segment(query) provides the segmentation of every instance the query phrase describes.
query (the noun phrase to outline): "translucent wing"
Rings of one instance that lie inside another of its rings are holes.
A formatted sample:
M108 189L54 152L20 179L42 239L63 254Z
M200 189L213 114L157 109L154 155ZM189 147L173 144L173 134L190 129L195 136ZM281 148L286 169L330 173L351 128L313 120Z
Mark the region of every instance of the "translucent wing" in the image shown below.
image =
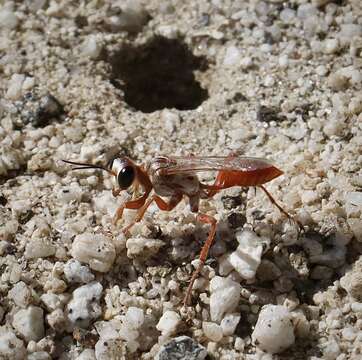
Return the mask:
M217 171L221 170L230 171L243 171L248 172L270 168L275 166L272 163L265 159L261 158L237 156L234 157L230 156L226 157L210 156L201 157L195 156L186 156L184 157L161 157L155 158L152 162L151 167L153 171L162 171L162 174L167 175L182 173L191 173L203 171Z

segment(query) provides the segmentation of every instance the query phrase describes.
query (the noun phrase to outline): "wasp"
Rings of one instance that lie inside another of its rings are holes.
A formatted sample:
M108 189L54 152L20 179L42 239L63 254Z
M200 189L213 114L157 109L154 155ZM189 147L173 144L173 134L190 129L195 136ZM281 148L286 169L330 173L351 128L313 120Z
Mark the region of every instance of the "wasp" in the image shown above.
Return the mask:
M201 250L199 264L193 273L184 298L184 306L189 303L194 282L198 276L204 265L215 237L217 222L215 218L207 214L199 212L200 199L209 199L222 190L233 187L257 187L261 189L275 206L288 218L292 220L291 216L276 201L263 185L267 183L284 173L265 158L247 157L232 154L228 156L182 156L178 157L166 156L156 157L144 165L138 165L128 157L119 157L114 159L106 166L102 166L63 160L67 163L75 166L72 170L89 169L100 169L107 172L114 177L116 185L112 190L113 196L117 196L123 191L131 189L135 194L140 187L143 192L141 196L124 202L118 208L113 219L114 225L121 219L125 209L138 210L134 220L121 230L126 234L134 224L141 221L148 207L154 202L161 211L172 211L184 198L188 199L191 212L197 214L196 218L199 222L210 225L209 234ZM197 172L216 171L216 177L213 184L206 184L200 181Z

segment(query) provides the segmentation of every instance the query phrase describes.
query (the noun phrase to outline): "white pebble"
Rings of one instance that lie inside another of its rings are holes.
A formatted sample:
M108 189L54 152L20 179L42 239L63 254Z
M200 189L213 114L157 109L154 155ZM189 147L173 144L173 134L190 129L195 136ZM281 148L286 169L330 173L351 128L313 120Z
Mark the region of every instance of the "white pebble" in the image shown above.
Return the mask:
M269 75L267 75L264 80L264 86L268 87L272 87L275 83L275 80L273 76Z
M362 26L359 24L355 24L349 23L351 24L341 24L340 26L341 30L338 35L341 39L342 41L346 43L350 43L351 42L353 38L357 37L362 36Z
M133 329L137 329L141 327L144 321L144 314L142 309L135 307L129 307L125 315L125 322Z
M362 111L362 96L360 95L361 96L353 97L351 100L348 106L348 109L351 114L354 114L359 115Z
M232 313L235 309L239 302L240 298L241 287L240 284L228 278L218 277L220 276L215 276L210 282L210 290L211 294L210 299L210 313L212 321L220 323L222 319L226 313Z
M27 360L51 360L51 357L47 352L43 351L37 351L28 355Z
M14 12L8 9L5 8L0 10L0 29L1 27L5 28L10 29L10 30L16 28L18 24L18 19Z
M84 327L88 326L91 320L98 318L101 314L101 308L99 302L102 292L103 288L101 284L97 282L93 282L82 286L78 288L73 292L72 299L67 305L68 317L70 321L78 326Z
M144 10L143 5L140 1L133 0L129 0L120 2L121 13L117 16L111 16L108 20L109 26L110 24L114 31L120 31L137 32L141 30L143 26L147 21L148 15L146 11Z
M301 199L303 203L308 205L312 204L317 201L319 200L319 196L317 191L309 190L302 190Z
M6 98L10 99L11 100L17 100L21 97L22 93L22 89L23 83L25 79L25 75L21 74L13 74L9 82L9 86L7 91L6 94Z
M307 19L315 15L317 11L316 7L312 4L301 4L298 8L297 12L297 16L302 19Z
M356 313L362 313L362 303L360 302L353 302L351 305L351 310Z
M157 330L161 331L162 335L165 336L169 336L175 333L179 324L180 324L181 320L180 315L174 311L166 311L162 316L156 326Z
M30 259L43 258L47 257L52 256L56 253L56 247L46 238L32 238L26 245L25 252L24 254L26 259Z
M243 352L245 347L245 343L243 339L239 337L238 336L235 340L234 347L237 351Z
M82 266L80 262L78 260L72 259L71 258L64 266L64 274L68 283L87 283L94 280L94 275L92 274L87 266Z
M362 242L362 219L352 218L351 218L347 220L347 222L351 230L355 237L358 242Z
M340 283L341 287L345 289L348 293L351 298L359 302L362 302L362 285L361 287L362 281L362 256L361 255L357 261L354 264L352 269L346 272L346 274L340 279ZM357 303L354 304L355 308L356 308Z
M222 329L224 337L225 336L230 336L234 334L236 328L239 323L241 317L240 314L236 313L231 313L233 314L227 314L222 320L220 325Z
M79 184L73 182L66 188L62 189L62 190L57 192L57 196L58 200L64 204L68 204L73 201L79 202L81 199L83 192L84 191L80 188ZM79 131L74 130L74 132L75 136L79 136ZM67 128L69 131L73 131L71 129Z
M26 349L22 340L16 337L14 333L10 331L0 332L0 354L6 359L18 360L22 360L26 358Z
M47 309L47 310L52 311L56 309L61 307L62 303L61 299L60 299L59 295L52 293L45 293L40 296L41 301L43 302Z
M362 212L362 192L355 191L353 192L354 191L346 193L345 198L346 202L355 207L360 211Z
M10 290L8 294L9 298L13 300L16 305L22 308L26 308L31 302L32 298L32 293L31 291L23 281L19 281L21 282L16 283L12 289Z
M278 60L279 66L282 68L286 68L289 64L289 59L287 55L281 55Z
M243 57L240 62L240 65L242 69L246 69L250 68L253 64L253 61L251 57Z
M258 267L260 263L263 250L263 244L271 242L265 238L261 238L257 236L254 232L247 230L237 232L236 237L239 243L238 249L229 255L229 262L240 275L242 278L249 280L254 278Z
M100 42L95 35L89 35L83 43L81 47L81 54L92 59L96 59L100 54L102 50L102 46Z
M323 351L323 359L326 360L335 360L341 352L340 348L337 342L334 338L331 338L330 340L320 345Z
M68 321L62 309L58 308L59 309L56 309L46 316L46 319L49 326L57 332L62 332Z
M172 134L180 125L180 118L178 114L170 110L166 109L164 109L161 113L161 120L163 124L164 128L168 134Z
M294 21L296 15L295 11L289 8L284 8L280 13L280 20L285 23L289 23L293 21Z
M22 85L22 89L25 91L29 91L30 90L34 87L35 81L36 80L32 77L26 77Z
M320 76L325 76L328 72L328 71L327 67L323 65L318 65L320 66L317 66L315 70L316 71L316 75L317 74Z
M225 66L230 66L239 65L241 60L241 52L239 48L235 46L229 46L226 50L223 62L224 67Z
M339 43L338 39L332 38L334 39L326 39L324 42L324 53L327 54L331 54L336 53L339 49Z
M223 335L223 332L221 326L215 323L211 322L203 322L202 324L202 328L205 336L212 341L217 342L218 342L222 339Z
M292 316L286 307L277 305L268 305L263 307L259 315L259 317L252 334L252 338L257 347L266 352L273 354L281 352L293 345L295 341L294 328L292 321Z
M31 340L38 341L44 337L44 327L43 310L39 307L34 306L30 306L26 309L22 309L15 313L13 320L13 326L25 339L27 341Z
M116 253L114 245L112 241L104 235L100 234L85 233L76 236L73 242L71 254L76 260L87 263L91 269L101 272L108 272L111 268L116 257Z
M111 191L107 190L100 192L94 197L93 202L94 200L95 209L105 214L107 214L111 217L113 217L116 211L119 206L119 200L112 195Z
M134 258L140 256L147 258L157 253L161 247L165 245L163 241L157 239L153 239L142 237L132 237L127 240L126 244L127 252L127 256L130 258Z

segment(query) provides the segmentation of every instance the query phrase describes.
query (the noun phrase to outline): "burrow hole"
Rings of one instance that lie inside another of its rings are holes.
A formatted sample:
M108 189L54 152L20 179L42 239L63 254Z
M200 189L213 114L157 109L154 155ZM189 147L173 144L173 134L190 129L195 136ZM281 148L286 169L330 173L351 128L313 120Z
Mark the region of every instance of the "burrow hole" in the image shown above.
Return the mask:
M181 110L188 110L197 108L204 101L208 98L208 91L201 87L200 83L195 79L194 71L205 71L207 67L207 61L205 57L196 57L182 41L160 37L155 37L145 44L137 47L127 44L111 56L110 61L112 68L112 83L124 91L125 100L133 109L148 113L167 108L175 108Z

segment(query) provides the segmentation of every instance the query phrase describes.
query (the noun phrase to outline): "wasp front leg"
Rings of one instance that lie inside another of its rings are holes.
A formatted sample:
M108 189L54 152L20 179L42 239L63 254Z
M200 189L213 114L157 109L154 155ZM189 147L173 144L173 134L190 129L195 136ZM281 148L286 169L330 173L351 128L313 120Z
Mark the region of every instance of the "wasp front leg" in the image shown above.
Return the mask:
M182 200L182 196L181 194L177 194L173 196L172 196L169 202L165 202L163 199L156 195L151 196L148 200L144 202L144 204L140 206L136 216L134 220L122 230L124 232L122 233L127 233L136 223L141 221L146 211L153 201L155 201L159 209L163 211L170 211L175 207L179 204L178 203Z
M141 198L134 200L128 201L124 203L117 209L112 221L113 224L116 225L118 221L122 218L124 210L127 209L132 209L134 210L139 209L145 204L147 197L141 197Z

